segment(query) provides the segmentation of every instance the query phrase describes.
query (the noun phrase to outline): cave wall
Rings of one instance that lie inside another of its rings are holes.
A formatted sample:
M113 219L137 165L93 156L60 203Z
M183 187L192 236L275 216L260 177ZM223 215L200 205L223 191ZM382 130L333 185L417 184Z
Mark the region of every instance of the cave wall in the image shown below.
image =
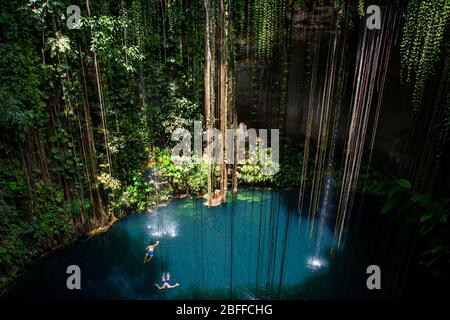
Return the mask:
M316 89L313 93L316 101L325 84L327 56L331 48L330 38L336 31L337 14L332 6L325 7L317 7L312 10L296 7L292 15L292 30L289 49L283 44L274 49L274 56L272 60L264 61L252 58L247 45L241 41L238 54L241 58L236 69L236 106L239 122L245 123L248 128L277 128L281 129L280 140L301 147L304 143L310 95L312 57L314 52L315 38L319 39L320 53ZM400 69L399 44L396 42L391 54L374 149L374 157L390 166L401 163L401 148L411 123L411 112L405 88L400 84ZM337 143L344 147L347 136L356 59L359 27L354 27L346 36L346 52L344 69L347 82L341 105ZM279 114L279 99L283 70L283 54L287 54L285 50L288 50L287 59L286 101L281 121L277 118ZM318 123L316 122L313 129L314 134L318 132ZM375 117L371 117L369 128L373 122ZM370 130L367 134L369 140L371 135ZM371 108L375 110L375 105Z

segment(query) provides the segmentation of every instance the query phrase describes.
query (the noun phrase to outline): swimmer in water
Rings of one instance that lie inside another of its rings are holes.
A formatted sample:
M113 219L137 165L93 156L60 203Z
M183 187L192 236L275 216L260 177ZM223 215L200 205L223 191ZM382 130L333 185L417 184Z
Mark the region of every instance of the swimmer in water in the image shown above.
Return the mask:
M145 263L151 260L153 256L155 248L159 245L159 241L155 241L157 242L146 247L146 254L144 258L144 263Z
M154 285L160 290L165 290L177 287L179 286L179 283L176 283L173 285L170 284L170 273L166 273L168 274L166 276L163 272L162 277L162 286L160 286L157 284Z

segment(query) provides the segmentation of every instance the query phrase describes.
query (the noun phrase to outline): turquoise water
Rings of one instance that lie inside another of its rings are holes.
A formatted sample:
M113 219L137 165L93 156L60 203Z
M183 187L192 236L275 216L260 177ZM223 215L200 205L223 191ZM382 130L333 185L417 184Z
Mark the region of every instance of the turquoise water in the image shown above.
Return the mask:
M303 297L323 298L337 283L328 276L330 270L329 253L333 237L325 213L317 220L312 233L307 232L308 225L305 216L300 220L297 210L297 196L293 193L263 190L241 190L225 205L208 209L204 204L204 199L177 199L151 213L137 213L117 222L105 233L78 242L40 261L13 289L10 296L16 298L60 298L111 299L285 299ZM66 286L66 268L70 265L78 265L81 270L81 290L68 290ZM171 272L173 282L180 282L180 287L162 292L153 285L161 282L162 272ZM144 264L145 246L157 240L161 241L151 262Z

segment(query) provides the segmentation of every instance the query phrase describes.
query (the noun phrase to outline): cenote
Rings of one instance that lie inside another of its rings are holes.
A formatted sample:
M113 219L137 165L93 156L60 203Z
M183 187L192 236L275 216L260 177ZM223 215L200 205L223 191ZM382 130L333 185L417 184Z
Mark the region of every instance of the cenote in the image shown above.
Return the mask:
M122 299L151 300L196 299L292 300L299 299L430 299L447 297L450 286L450 11L449 0L325 0L104 0L71 2L67 0L3 0L0 27L0 297L10 299ZM81 271L81 290L67 289L68 266L78 266ZM179 287L160 292L161 274L169 272ZM143 263L147 246L160 240L151 263ZM369 270L379 270L376 287L369 285Z
M242 189L223 206L208 208L204 205L204 199L195 198L175 199L165 206L158 207L152 213L137 213L115 223L107 232L82 240L41 260L20 280L9 296L18 298L97 299L257 299L330 298L342 291L341 283L331 275L330 250L333 238L330 221L322 220L318 225L318 231L311 237L307 231L307 219L300 220L297 210L296 194L291 192L250 189ZM82 276L82 290L68 290L66 286L66 268L70 265L79 265ZM181 283L179 288L161 292L154 287L154 283L159 283L162 272L171 272L174 281ZM157 240L161 241L151 262L144 264L143 259L146 245ZM357 259L353 259L352 263L357 263Z

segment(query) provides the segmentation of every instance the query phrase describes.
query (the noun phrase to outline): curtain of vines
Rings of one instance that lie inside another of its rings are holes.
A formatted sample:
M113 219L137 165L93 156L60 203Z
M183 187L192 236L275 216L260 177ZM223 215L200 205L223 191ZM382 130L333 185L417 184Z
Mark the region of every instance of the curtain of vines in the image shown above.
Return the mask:
M155 156L157 148L167 147L170 142L170 133L174 127L183 126L190 128L194 119L201 119L201 107L203 99L203 46L204 22L201 0L188 4L184 1L170 0L149 1L125 0L88 1L44 0L30 1L18 0L4 4L0 17L1 82L0 87L1 130L0 147L0 203L2 214L0 221L0 287L19 274L23 266L38 255L70 241L80 234L103 226L113 219L133 210L145 208L153 187L146 183L143 171ZM76 29L67 29L67 7L74 4L81 8L81 18Z

